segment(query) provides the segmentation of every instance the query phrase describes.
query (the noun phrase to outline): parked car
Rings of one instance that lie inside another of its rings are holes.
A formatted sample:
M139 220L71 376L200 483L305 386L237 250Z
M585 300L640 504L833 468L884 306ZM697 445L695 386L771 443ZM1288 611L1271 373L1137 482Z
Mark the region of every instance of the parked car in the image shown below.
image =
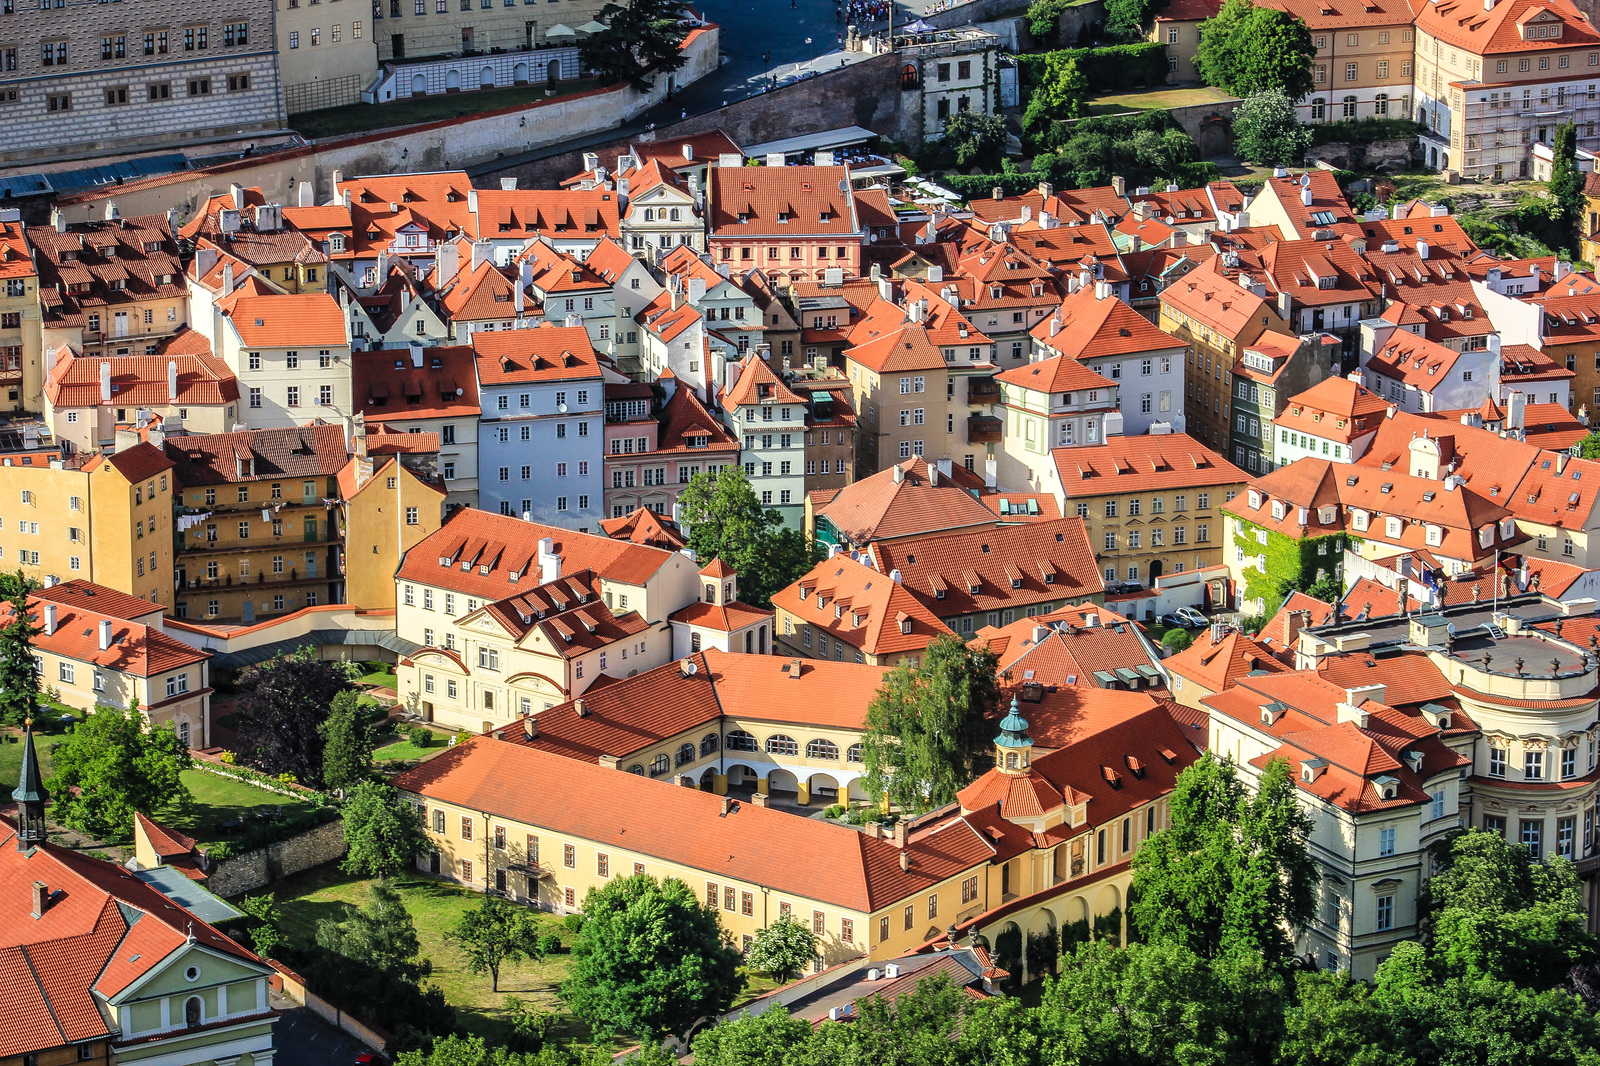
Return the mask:
M1185 606L1179 608L1174 612L1184 625L1193 628L1203 628L1210 625L1210 621L1199 611L1193 607Z
M1190 626L1181 618L1176 614L1170 613L1159 616L1156 621L1163 626L1169 628L1187 629Z

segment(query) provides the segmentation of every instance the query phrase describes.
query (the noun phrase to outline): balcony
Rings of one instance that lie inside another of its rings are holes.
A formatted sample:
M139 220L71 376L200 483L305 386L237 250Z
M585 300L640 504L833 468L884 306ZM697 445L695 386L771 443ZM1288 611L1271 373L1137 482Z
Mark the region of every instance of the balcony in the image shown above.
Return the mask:
M180 559L247 552L267 552L294 549L301 550L342 546L343 537L328 537L310 540L304 539L303 530L286 530L284 534L274 536L268 533L259 539L245 540L211 541L199 540L193 543L187 543L181 534L176 549Z
M977 415L967 418L967 443L972 444L987 444L998 443L1002 440L1004 424L1002 419L992 416Z
M972 378L968 384L968 400L970 404L990 404L1000 402L1001 395L998 383L992 378Z

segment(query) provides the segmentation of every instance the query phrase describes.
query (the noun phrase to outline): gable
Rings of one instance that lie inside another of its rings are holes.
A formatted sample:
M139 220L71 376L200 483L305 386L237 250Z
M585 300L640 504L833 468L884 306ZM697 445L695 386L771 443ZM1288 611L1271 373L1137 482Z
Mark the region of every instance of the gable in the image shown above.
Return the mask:
M251 964L245 960L224 955L200 944L189 944L181 947L116 996L110 998L110 1002L118 1004L169 996L177 996L222 984L256 979L268 973L266 966ZM188 979L188 971L192 968L198 971L194 980Z

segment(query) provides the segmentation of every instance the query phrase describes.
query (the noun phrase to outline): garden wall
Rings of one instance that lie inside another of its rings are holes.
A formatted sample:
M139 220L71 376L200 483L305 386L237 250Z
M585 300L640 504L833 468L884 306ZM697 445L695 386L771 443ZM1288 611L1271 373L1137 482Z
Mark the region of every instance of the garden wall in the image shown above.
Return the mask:
M1366 142L1335 142L1313 146L1309 154L1311 158L1333 169L1364 171L1409 169L1422 164L1422 150L1420 142L1415 138L1398 138Z
M385 1052L390 1038L387 1033L336 1007L309 990L301 976L276 960L266 961L277 971L273 979L274 987L289 999L304 1006L342 1031L350 1035L380 1055Z
M340 820L327 823L283 841L222 860L214 864L209 874L207 889L220 896L232 897L261 887L310 868L342 857L347 849L343 824Z

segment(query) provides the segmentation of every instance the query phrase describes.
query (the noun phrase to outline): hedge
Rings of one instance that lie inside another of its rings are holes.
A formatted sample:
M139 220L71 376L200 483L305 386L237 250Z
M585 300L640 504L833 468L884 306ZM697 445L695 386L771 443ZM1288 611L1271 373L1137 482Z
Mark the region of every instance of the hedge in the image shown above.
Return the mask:
M1016 56L1021 90L1025 93L1037 87L1043 79L1049 55L1063 54L1077 60L1079 69L1087 79L1090 92L1119 91L1142 85L1152 86L1165 84L1169 68L1166 44L1154 42L1140 42L1135 44L1114 45L1095 48L1076 48L1061 50L1055 53L1036 53Z
M1424 129L1418 123L1408 118L1392 118L1370 117L1352 121L1343 121L1309 124L1313 145L1336 143L1371 143L1376 141L1410 139L1415 137Z

